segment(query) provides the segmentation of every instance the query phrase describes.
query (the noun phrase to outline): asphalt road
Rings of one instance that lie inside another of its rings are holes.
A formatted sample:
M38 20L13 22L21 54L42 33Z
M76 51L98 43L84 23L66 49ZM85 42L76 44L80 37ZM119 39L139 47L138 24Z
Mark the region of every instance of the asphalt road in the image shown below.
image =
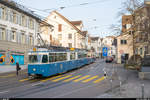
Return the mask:
M17 77L15 72L0 74L0 98L95 98L107 91L109 88L110 90L110 84L109 80L104 78L104 74L103 70L105 67L105 72L106 70L108 74L111 74L113 67L112 68L112 63L109 64L104 62L104 60L98 59L96 62L82 67L78 69L65 73L58 75L52 76L47 78L43 78L29 79L27 74L27 70L24 70L19 73L19 77L18 75Z

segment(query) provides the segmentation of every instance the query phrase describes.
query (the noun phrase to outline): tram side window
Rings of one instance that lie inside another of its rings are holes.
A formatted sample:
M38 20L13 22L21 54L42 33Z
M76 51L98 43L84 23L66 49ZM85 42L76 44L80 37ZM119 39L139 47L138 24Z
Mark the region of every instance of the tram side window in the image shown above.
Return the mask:
M55 54L53 53L49 53L49 62L55 62Z
M48 56L47 55L43 55L42 59L42 63L47 63L48 61Z
M70 60L76 59L75 58L75 53L71 53L70 56Z
M63 56L63 60L67 60L67 53L64 53Z
M65 53L57 53L56 56L57 56L56 59L57 57L56 61L62 61L67 60L66 56L67 58L67 54Z
M79 53L78 54L78 58L83 58L87 57L87 54Z

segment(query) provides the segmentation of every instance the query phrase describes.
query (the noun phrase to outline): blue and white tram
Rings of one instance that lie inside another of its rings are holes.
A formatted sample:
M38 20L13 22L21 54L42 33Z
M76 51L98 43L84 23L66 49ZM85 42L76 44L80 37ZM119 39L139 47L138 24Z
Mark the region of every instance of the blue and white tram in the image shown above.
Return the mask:
M46 77L60 73L66 72L73 69L78 68L84 65L89 64L95 61L94 60L94 59L90 57L87 57L87 53L85 52L78 52L74 51L64 52L60 52L44 51L35 51L37 52L32 51L28 53L29 58L28 67L28 74L31 75L40 75L44 77Z

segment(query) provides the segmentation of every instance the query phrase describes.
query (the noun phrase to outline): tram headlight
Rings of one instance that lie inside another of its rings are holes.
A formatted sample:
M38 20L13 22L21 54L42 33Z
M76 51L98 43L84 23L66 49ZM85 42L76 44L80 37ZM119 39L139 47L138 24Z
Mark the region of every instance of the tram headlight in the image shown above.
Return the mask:
M36 71L35 67L34 69L33 67L33 71Z

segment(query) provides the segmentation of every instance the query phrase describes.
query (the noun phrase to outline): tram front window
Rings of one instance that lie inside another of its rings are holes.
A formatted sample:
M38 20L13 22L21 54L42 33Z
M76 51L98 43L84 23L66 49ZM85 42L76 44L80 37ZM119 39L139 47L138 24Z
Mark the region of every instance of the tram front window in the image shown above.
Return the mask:
M29 55L29 63L40 63L41 57L41 55Z

